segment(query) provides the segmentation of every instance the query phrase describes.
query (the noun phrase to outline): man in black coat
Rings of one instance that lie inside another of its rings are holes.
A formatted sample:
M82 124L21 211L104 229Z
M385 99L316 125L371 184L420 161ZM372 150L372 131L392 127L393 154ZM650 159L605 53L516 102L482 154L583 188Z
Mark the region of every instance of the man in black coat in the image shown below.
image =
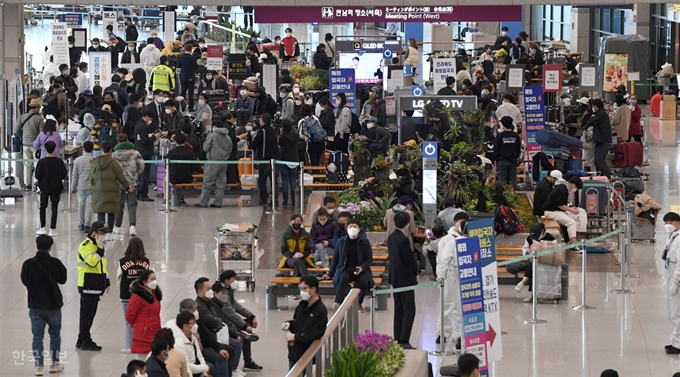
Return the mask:
M327 54L325 50L325 45L322 44L317 47L317 50L313 57L314 65L316 69L325 70L329 70L331 66L332 60Z
M187 90L188 92L188 102L190 111L194 110L194 99L195 83L196 71L198 68L197 59L192 53L193 47L191 43L186 43L184 46L184 53L178 58L177 67L180 71L181 96L187 99Z
M192 174L194 165L190 164L178 164L170 164L169 173L169 181L172 185L184 183L193 183L193 178ZM186 146L186 138L184 134L178 134L174 136L177 147L169 151L166 157L171 160L197 160L196 156L192 150Z
M125 21L126 28L125 33L125 41L128 42L137 42L138 38L138 31L131 18L126 16Z
M140 119L135 126L133 131L134 137L135 148L145 160L152 160L154 153L154 144L156 140L160 139L160 134L156 129L153 133L150 127L154 115L151 109L146 109ZM148 195L148 187L151 168L151 164L145 164L144 170L139 178L139 184L137 192L138 200L141 201L154 201Z
M247 138L249 146L253 151L255 160L264 160L268 161L279 157L279 151L276 132L271 125L272 116L265 113L261 118L254 137L248 132L239 136L243 139ZM268 178L272 173L272 169L271 164L267 163L255 166L258 171L258 185L260 198L262 205L267 206L267 188L266 183ZM276 193L272 197L272 202L276 202ZM271 187L277 187L275 181Z
M396 229L387 239L387 246L389 257L389 283L395 288L411 286L418 284L417 276L420 269L414 257L414 253L410 246L409 238L405 234L409 231L410 215L406 212L402 211L395 214L394 219ZM414 290L400 293L394 293L394 339L405 349L413 349L409 342L416 311Z
M141 118L141 114L140 110L143 103L143 97L138 93L132 93L129 98L129 103L126 107L123 116L123 125L122 132L126 134L132 138L134 134L134 128Z
M591 103L593 114L588 121L585 128L587 129L593 126L593 142L595 143L594 162L596 170L611 179L611 171L607 164L606 159L612 143L612 128L610 120L604 107L603 101L600 99L593 99Z
M129 102L129 98L127 93L126 88L122 87L121 84L122 79L120 75L114 74L111 78L112 83L108 87L104 89L104 93L111 91L115 91L117 94L117 101L119 105L123 108L127 106Z
M212 286L208 278L202 277L195 282L194 287L198 297L195 300L199 316L197 322L198 326L198 330L203 348L203 355L206 361L214 364L218 372L218 375L223 375L219 372L226 371L231 367L230 363L239 362L234 358L229 360L230 355L233 355L235 350L232 346L218 342L217 337L217 332L221 330L224 325L221 319L213 315L210 306L210 298L206 295L209 291L212 295ZM237 366L234 363L233 367Z
M446 86L440 89L437 93L437 95L457 95L456 89L455 78L452 76L448 76L446 79Z

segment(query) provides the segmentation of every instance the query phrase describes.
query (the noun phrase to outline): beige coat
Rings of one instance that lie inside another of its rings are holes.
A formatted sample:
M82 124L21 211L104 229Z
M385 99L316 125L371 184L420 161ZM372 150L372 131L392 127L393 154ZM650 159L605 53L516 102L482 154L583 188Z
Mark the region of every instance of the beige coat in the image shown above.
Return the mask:
M617 136L621 137L625 141L627 141L629 136L628 131L630 126L631 118L631 110L627 104L623 104L617 108L611 120L613 132L615 132Z

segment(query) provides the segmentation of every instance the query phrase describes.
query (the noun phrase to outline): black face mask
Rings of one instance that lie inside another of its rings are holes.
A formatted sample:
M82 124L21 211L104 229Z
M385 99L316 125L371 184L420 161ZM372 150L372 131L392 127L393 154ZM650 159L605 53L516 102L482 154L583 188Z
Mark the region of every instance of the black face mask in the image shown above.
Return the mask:
M295 223L291 225L293 230L298 231L302 228L301 227L302 224Z
M346 227L346 224L342 223L339 223L337 224L339 229L344 231Z

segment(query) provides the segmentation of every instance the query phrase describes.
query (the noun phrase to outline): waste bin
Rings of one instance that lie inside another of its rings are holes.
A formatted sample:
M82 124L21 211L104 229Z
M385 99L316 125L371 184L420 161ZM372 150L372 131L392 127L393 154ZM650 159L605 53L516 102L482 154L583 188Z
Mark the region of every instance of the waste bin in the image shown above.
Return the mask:
M387 294L383 294L381 295L376 295L373 301L374 301L374 310L387 310ZM384 285L378 285L374 287L376 292L380 290L384 290L388 289L388 287Z
M265 287L266 298L265 296L265 309L268 310L274 310L278 309L277 300L276 289L277 289L276 285L269 285Z

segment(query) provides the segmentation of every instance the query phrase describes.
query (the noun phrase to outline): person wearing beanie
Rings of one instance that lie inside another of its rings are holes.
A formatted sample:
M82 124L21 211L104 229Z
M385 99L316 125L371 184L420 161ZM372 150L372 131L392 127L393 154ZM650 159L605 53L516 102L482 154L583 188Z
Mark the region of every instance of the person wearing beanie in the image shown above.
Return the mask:
M213 208L221 208L227 181L226 173L228 165L222 164L214 164L206 163L204 171L203 187L199 198L199 202L194 206L203 208L208 207L208 203L210 199L210 195L214 192L215 196L214 202L209 206ZM233 146L228 130L224 124L220 121L214 120L212 130L203 144L203 149L206 154L207 161L223 161L228 159L231 153Z
M494 153L496 161L497 180L502 183L507 183L511 184L514 190L517 190L517 162L520 156L521 150L521 139L519 135L513 131L514 127L512 118L508 116L504 116L500 120L504 130L498 134L494 142Z
M600 172L606 177L611 178L611 171L607 164L606 159L612 143L612 127L609 116L604 108L604 102L600 99L592 99L591 104L593 114L585 125L584 129L587 130L592 127L593 137L593 141L595 145L594 156L594 163L596 171Z

